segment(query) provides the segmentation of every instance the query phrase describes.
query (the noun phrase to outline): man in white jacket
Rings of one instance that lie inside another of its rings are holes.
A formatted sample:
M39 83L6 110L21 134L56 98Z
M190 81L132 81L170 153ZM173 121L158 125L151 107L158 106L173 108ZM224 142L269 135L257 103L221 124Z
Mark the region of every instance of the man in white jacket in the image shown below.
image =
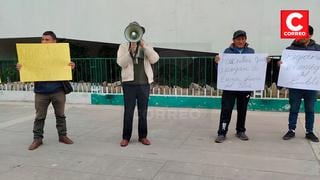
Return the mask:
M159 60L159 56L152 47L148 45L142 38L139 42L130 42L122 44L119 47L117 55L117 63L121 68L122 85L124 97L124 112L123 129L122 140L119 144L123 147L127 146L131 138L133 121L134 110L137 102L138 108L138 132L139 140L142 144L146 145L150 145L151 143L147 138L147 112L149 95L150 89L150 85L153 81L153 71L151 65L155 63ZM134 25L140 26L137 22L133 22ZM141 25L144 34L145 29Z

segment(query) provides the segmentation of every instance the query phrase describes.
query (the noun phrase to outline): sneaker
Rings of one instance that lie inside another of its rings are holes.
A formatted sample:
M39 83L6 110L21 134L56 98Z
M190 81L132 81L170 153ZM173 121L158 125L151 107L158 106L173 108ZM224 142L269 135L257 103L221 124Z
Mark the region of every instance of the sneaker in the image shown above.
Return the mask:
M248 136L244 133L246 132L238 132L240 133L236 133L236 137L237 137L242 140L245 141L249 140Z
M305 138L311 140L313 142L319 142L319 140L317 136L312 132L310 132L306 134Z
M216 143L221 143L227 138L223 135L218 135L216 139L215 140Z
M294 132L290 130L281 138L284 140L289 140L295 137L295 132Z

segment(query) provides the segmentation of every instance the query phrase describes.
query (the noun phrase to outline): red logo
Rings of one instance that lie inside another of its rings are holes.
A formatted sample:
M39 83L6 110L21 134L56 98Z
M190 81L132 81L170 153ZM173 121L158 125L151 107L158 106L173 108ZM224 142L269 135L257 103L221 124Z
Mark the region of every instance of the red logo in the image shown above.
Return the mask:
M281 38L284 39L290 39L295 38L293 39L308 38L309 36L308 30L309 20L309 11L307 10L281 10Z

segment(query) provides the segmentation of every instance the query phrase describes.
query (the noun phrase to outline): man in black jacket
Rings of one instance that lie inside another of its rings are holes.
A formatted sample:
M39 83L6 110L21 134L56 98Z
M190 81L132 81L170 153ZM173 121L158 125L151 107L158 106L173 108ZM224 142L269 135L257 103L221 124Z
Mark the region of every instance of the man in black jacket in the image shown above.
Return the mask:
M305 111L305 123L306 133L305 138L310 140L313 142L319 142L318 138L313 132L314 121L314 117L315 105L317 97L317 91L313 90L297 89L289 88L289 97L290 111L288 121L289 121L288 128L288 132L283 136L283 140L287 140L291 139L295 137L295 132L297 120L298 115L302 98L304 99ZM299 50L320 51L320 45L316 44L311 38L313 34L313 28L309 25L309 36L310 37L296 40L286 49L295 50ZM280 60L279 65L282 63Z
M47 114L47 110L50 103L52 103L54 109L56 120L56 127L58 132L59 138L59 142L67 144L73 144L73 141L67 137L66 117L64 112L65 108L66 96L63 87L62 81L52 81L48 82L35 82L34 85L35 99L35 103L36 115L33 128L34 138L32 143L28 149L33 150L37 148L42 144L44 124L45 124L45 119ZM51 31L47 31L42 34L41 43L56 43L57 39L55 33ZM72 61L71 63L67 64L74 70L75 65ZM17 64L17 69L19 70L23 68L21 64Z

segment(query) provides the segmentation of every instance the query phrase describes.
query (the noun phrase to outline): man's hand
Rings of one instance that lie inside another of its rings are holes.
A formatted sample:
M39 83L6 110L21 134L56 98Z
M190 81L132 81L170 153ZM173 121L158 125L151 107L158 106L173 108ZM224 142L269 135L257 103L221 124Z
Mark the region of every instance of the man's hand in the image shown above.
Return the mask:
M268 56L266 59L267 63L270 63L271 61L271 57Z
M214 62L218 64L220 60L220 56L218 55L216 55L214 59L216 61Z
M22 67L22 65L18 63L16 64L16 68L19 72Z
M129 51L133 54L135 53L137 47L137 43L130 42L132 43L130 43L130 47Z
M143 48L144 48L145 42L142 38L140 41L140 47Z
M280 67L283 62L280 60L277 62L278 67L279 66Z
M72 71L75 67L75 63L71 61L68 65L71 66Z

